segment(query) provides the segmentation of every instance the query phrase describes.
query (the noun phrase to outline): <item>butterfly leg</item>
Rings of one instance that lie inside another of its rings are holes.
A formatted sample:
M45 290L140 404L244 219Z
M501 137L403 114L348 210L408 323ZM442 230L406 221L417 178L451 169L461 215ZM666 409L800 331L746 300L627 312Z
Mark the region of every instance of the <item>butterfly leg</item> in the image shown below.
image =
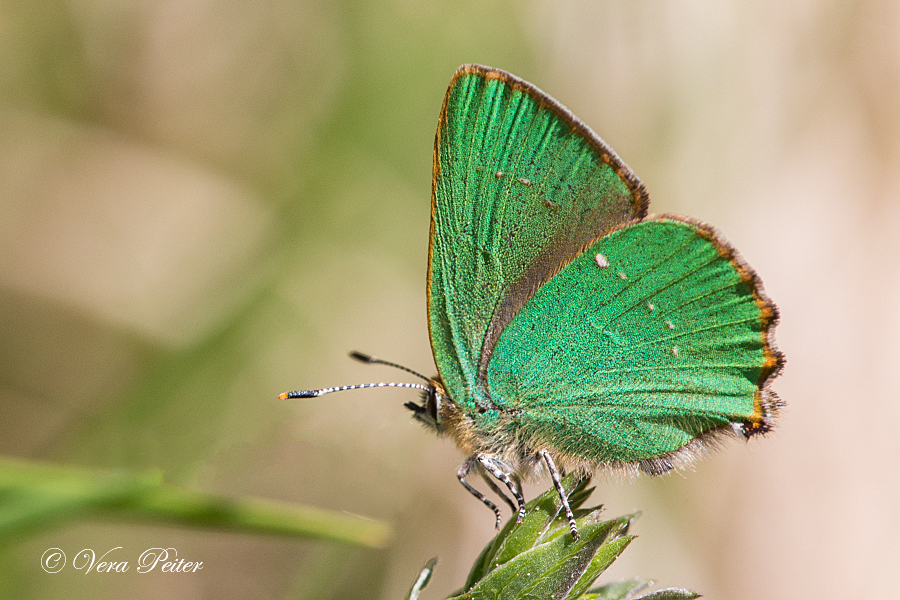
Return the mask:
M476 455L477 459L486 470L497 479L506 485L512 495L518 503L518 510L516 519L516 523L521 523L526 514L525 501L520 489L516 484L511 477L501 465L498 460L493 457L485 455Z
M576 541L580 538L573 513L569 505L567 496L561 482L560 475L552 459L546 450L541 450L540 454L546 463L555 487L560 497L562 505L568 519L570 530L573 537Z
M484 470L480 470L480 473L483 479L492 491L506 503L514 514L518 511L517 507L513 502L500 488L488 474Z
M495 513L496 517L496 528L499 529L501 522L501 514L499 509L496 505L468 483L465 479L470 472L476 461L476 457L472 456L459 468L457 476L460 482L468 492L477 498Z

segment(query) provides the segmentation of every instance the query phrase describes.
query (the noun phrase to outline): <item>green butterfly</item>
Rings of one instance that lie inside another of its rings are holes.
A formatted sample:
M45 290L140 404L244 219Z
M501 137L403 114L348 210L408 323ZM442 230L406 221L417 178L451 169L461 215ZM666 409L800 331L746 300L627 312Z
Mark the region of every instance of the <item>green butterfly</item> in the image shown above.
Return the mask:
M520 481L546 469L561 497L574 538L579 536L560 481L560 473L607 467L657 475L689 463L722 434L746 438L769 431L782 403L768 387L785 362L772 340L778 314L755 273L711 226L677 216L647 216L648 195L638 178L599 137L558 102L529 83L501 70L466 64L456 71L443 102L435 141L428 288L429 332L438 375L427 380L427 385L404 383L368 384L282 394L282 398L317 396L334 391L375 386L410 387L424 390L422 404L406 403L418 421L454 440L469 457L457 473L461 483L500 517L499 508L465 480L475 472L523 519L525 507ZM486 474L502 482L516 500L515 505ZM353 352L358 360L400 366Z

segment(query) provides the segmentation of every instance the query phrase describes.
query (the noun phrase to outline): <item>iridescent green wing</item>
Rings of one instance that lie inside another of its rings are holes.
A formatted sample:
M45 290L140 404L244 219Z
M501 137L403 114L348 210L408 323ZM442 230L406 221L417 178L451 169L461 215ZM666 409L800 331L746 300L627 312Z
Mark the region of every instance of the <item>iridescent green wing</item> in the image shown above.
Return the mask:
M766 386L779 370L782 358L772 343L777 310L764 294L757 278L711 227L676 217L657 217L624 227L602 237L535 293L503 331L488 367L488 384L494 403L515 417L519 438L572 459L618 464L636 462L651 473L669 470L680 449L717 431L737 429L745 435L766 431L778 403Z
M533 293L601 233L646 214L647 197L640 183L623 162L595 134L558 103L528 83L502 71L469 64L458 69L451 82L441 112L435 144L428 292L429 328L437 369L451 398L466 409L488 404L484 374L493 348L506 325Z

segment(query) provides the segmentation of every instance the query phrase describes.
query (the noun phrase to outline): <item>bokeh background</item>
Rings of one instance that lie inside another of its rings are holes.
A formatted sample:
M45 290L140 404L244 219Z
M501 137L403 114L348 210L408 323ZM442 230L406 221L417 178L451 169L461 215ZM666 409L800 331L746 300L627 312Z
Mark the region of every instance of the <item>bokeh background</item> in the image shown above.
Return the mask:
M635 541L604 579L640 575L723 599L891 597L900 549L900 480L896 429L900 414L895 374L900 371L900 6L895 0L673 1L163 0L157 2L78 0L0 0L0 454L88 467L162 468L167 479L191 489L296 502L387 520L396 528L391 546L379 552L317 542L95 521L54 529L3 549L0 579L12 598L400 598L428 557L441 558L425 598L443 598L460 586L480 547L493 535L491 514L459 487L454 474L463 457L449 441L434 438L413 423L402 403L416 397L399 389L362 391L301 402L278 402L277 393L290 389L407 378L397 371L351 362L345 352L355 348L433 374L425 317L425 276L433 134L446 85L459 63L478 62L510 70L557 97L609 142L649 187L652 211L686 214L715 224L759 272L783 316L776 336L789 361L775 388L789 404L774 435L716 453L688 473L632 482L598 478L595 497L612 516L643 508ZM199 574L49 575L40 570L40 555L50 546L102 551L119 546L135 556L148 547L176 547L180 557L205 561Z

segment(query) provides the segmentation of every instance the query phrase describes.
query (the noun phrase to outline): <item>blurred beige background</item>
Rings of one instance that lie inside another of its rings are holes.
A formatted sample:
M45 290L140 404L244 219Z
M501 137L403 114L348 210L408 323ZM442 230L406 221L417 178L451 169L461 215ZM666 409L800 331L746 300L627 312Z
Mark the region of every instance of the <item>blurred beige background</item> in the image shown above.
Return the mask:
M446 85L459 63L478 62L510 70L558 98L607 140L649 186L652 211L686 214L715 224L757 269L783 316L776 336L789 361L775 388L788 404L778 431L766 439L732 446L698 464L694 472L637 482L601 480L594 498L615 515L641 508L637 539L604 579L640 575L723 599L891 597L900 530L897 426L900 408L894 375L900 371L900 6L893 0L756 2L447 1L55 1L0 0L0 454L88 466L165 469L166 478L193 489L298 502L389 520L397 529L392 547L376 553L318 543L93 522L55 530L3 550L0 583L21 598L401 598L423 562L437 554L441 561L424 598L443 598L461 585L474 556L493 534L491 515L455 481L461 453L417 427L401 404L416 397L401 390L372 390L300 402L278 402L277 393L291 389L404 378L396 371L352 363L345 352L357 349L433 373L425 322L425 276L433 134ZM49 546L81 549L172 547L206 565L196 576L47 574L39 569L40 554Z

